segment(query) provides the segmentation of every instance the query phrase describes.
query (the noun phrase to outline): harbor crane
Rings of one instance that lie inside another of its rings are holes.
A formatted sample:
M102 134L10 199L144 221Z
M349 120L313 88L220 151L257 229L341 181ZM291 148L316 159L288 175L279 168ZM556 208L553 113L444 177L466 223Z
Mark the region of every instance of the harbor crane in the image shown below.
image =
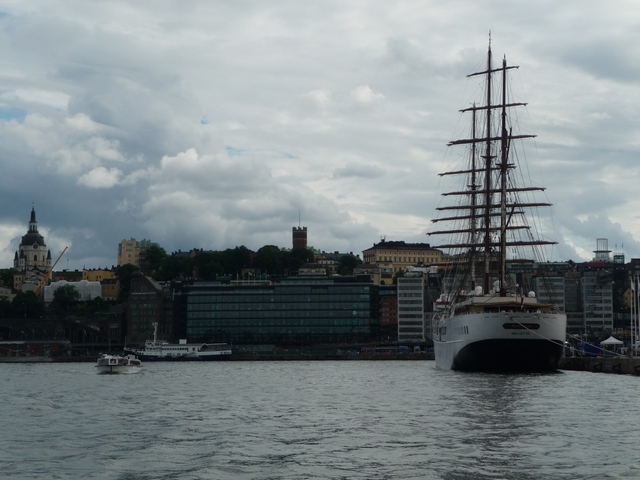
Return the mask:
M53 270L57 264L68 248L66 245L64 249L50 269L48 270L43 278L37 287L34 292L37 296L42 288L44 286Z

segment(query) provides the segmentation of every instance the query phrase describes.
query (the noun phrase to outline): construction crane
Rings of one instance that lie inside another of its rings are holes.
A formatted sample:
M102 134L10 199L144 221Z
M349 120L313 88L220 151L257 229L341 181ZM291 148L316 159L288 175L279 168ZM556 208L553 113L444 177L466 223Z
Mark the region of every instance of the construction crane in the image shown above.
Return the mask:
M34 292L37 296L44 285L47 281L50 275L57 264L68 248L68 246L66 246L60 255L52 266L46 273L44 277L41 281L37 287Z

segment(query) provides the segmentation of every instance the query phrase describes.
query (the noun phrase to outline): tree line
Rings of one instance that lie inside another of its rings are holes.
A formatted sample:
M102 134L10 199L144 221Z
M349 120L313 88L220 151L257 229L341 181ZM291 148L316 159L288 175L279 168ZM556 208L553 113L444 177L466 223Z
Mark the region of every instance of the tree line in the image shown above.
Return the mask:
M196 278L202 280L214 280L222 276L240 277L256 273L273 276L279 276L291 274L297 271L306 263L312 263L316 260L313 250L299 247L288 250L284 250L274 245L266 245L260 248L257 252L253 252L244 246L218 251L197 251L194 256L180 255L169 255L161 246L153 245L146 249L144 258L141 262L141 269L145 275L149 276L158 281L168 281L183 278ZM349 276L358 263L357 257L350 255L344 255L339 259L340 265L338 273Z

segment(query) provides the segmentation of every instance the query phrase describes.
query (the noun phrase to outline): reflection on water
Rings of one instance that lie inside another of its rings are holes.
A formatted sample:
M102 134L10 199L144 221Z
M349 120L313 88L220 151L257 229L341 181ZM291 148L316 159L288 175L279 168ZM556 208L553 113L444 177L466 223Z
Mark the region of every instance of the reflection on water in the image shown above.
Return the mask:
M635 449L640 440L640 408L635 400L637 377L571 372L547 375L491 375L438 371L432 362L232 362L213 364L148 363L140 374L124 376L95 376L92 364L0 365L0 403L3 407L0 443L0 469L8 478L183 479L493 479L577 479L640 478L640 467Z

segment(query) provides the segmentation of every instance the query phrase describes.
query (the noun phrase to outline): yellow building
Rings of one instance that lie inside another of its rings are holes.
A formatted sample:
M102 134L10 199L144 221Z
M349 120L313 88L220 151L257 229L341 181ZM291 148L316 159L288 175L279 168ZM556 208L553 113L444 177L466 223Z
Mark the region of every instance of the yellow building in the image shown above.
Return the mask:
M370 264L364 263L357 266L354 270L354 275L368 275L373 283L377 285L391 285L393 282L393 266L387 262L380 262L377 264Z
M386 270L390 269L394 274L404 270L408 267L417 266L428 266L441 264L443 261L443 254L440 250L433 248L428 243L407 243L403 241L387 241L383 239L382 241L368 249L363 251L363 259L364 263L378 266L384 266Z
M137 240L133 239L127 240L123 240L118 246L117 266L123 265L130 264L137 266L139 265L140 253L140 249Z
M101 297L105 300L117 300L120 290L120 284L118 278L117 278L115 269L89 269L91 270L84 269L82 273L82 279L85 280L95 282L100 282L101 286Z
M158 245L146 239L139 241L133 238L129 240L123 240L118 246L117 266L128 264L136 266L140 266L141 261L143 260L146 249L153 245Z
M82 280L92 281L96 281L100 282L106 279L112 279L116 278L115 270L99 269L92 269L88 270L83 268L82 276Z
M103 299L109 301L113 301L117 300L120 292L120 284L119 279L115 278L105 279L101 281L101 295Z

